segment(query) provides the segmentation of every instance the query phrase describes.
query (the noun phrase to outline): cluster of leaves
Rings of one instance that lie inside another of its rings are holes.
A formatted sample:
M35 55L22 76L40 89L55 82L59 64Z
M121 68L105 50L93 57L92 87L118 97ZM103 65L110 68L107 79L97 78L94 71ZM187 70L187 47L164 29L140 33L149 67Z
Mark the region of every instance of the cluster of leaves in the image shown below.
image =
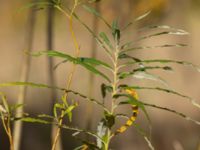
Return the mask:
M159 70L170 71L174 70L170 64L175 64L189 66L199 71L199 67L188 62L168 59L150 59L146 60L132 56L132 52L139 50L157 48L180 47L187 46L179 43L150 46L133 46L139 41L164 35L188 35L186 31L180 29L176 29L165 25L156 25L144 27L139 31L160 29L164 30L140 37L136 40L123 43L121 39L125 30L144 18L150 14L150 12L148 12L129 23L124 27L120 27L117 19L110 23L103 18L100 13L95 10L95 9L84 4L82 8L94 15L102 21L110 29L110 33L100 32L98 36L93 32L91 28L74 12L71 14L72 18L76 19L93 37L104 51L106 56L110 59L109 63L104 62L95 58L74 56L58 51L42 51L35 53L31 53L32 56L37 57L44 55L51 57L56 57L62 59L60 63L56 65L57 68L61 64L68 62L82 67L96 75L105 79L105 83L102 83L101 88L102 97L104 98L109 94L111 97L110 101L112 105L110 110L104 103L98 100L91 98L80 93L66 88L54 87L42 84L27 82L13 82L0 84L1 87L6 86L29 86L39 88L51 88L56 90L60 90L66 93L71 93L85 100L93 103L102 108L104 112L102 118L97 127L97 131L94 132L68 126L62 123L62 120L66 115L71 122L72 120L72 112L78 105L78 103L74 101L66 101L66 94L62 97L60 102L54 104L53 116L42 114L36 118L25 116L22 118L15 118L12 114L13 109L9 108L7 101L3 98L3 105L0 105L0 109L2 120L3 122L7 116L7 120L13 121L21 119L20 120L33 123L35 122L45 124L53 124L57 125L61 128L74 131L73 136L82 141L83 145L75 149L85 149L83 148L108 150L110 147L110 143L113 137L115 137L113 128L116 124L116 120L121 117L126 119L130 118L125 114L117 114L115 110L125 104L129 106L136 106L143 111L150 125L150 118L146 110L146 107L151 107L171 112L195 123L200 125L200 122L196 121L180 112L153 104L146 103L140 99L136 99L131 95L124 92L124 89L147 90L154 90L176 95L187 99L191 104L200 109L200 106L194 99L170 89L167 84L166 81L159 76L151 73L150 70ZM128 84L123 80L130 77L138 79L146 79L159 82L164 85L165 88L161 87L145 87L141 86ZM43 2L33 3L27 6L29 7L38 6L53 6L62 12L73 12L70 8L63 7L61 2L57 0L53 0L52 2ZM149 139L149 135L137 124L134 123L134 126L147 142L150 149L154 149ZM88 134L97 140L89 141L77 137L81 133ZM111 72L113 76L109 76L100 69L101 66ZM80 0L75 2L76 5L81 4ZM91 0L90 2L99 2L99 0ZM15 109L22 105L17 105L13 108ZM131 66L132 70L127 69ZM4 127L7 129L9 125Z

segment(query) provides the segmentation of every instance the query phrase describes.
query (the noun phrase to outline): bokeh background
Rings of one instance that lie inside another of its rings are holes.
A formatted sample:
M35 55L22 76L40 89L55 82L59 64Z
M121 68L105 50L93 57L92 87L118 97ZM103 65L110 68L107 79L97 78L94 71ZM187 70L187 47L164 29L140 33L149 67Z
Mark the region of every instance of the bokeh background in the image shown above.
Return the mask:
M133 40L142 35L149 35L152 31L137 32L138 29L144 26L155 24L160 25L168 25L186 30L190 33L188 36L176 36L168 35L151 38L138 43L144 45L154 45L184 43L190 46L182 48L170 48L160 49L160 48L137 51L134 55L144 59L159 58L167 58L179 60L186 60L198 65L200 65L200 46L199 42L200 34L200 2L196 0L105 0L98 3L98 9L106 19L111 23L113 19L119 18L120 25L123 26L136 17L152 9L152 11L150 15L139 23L127 29L123 36L122 40ZM15 81L19 81L26 49L30 34L29 30L30 26L30 10L26 9L19 13L18 10L30 1L25 0L17 1L18 0L0 1L0 83ZM152 142L157 150L200 150L200 127L177 116L161 110L151 109L147 109L152 121ZM173 65L176 70L172 73L154 71L167 80L170 87L182 93L197 99L200 104L200 95L199 91L200 85L200 74L188 67ZM168 94L152 91L138 91L140 98L148 102L172 108L184 113L196 119L200 119L199 110L182 98ZM24 123L23 130L21 150L45 150L50 149L51 141L50 126ZM40 114L44 113L51 114L51 105L53 100L51 90L28 88L25 100L25 111L31 114ZM53 25L53 49L73 54L74 49L70 36L68 23L65 17L55 10ZM101 118L102 110L93 105L87 103L77 97L70 95L70 98L80 102L78 109L74 111L73 122L74 125L84 128L88 127L88 121L90 121L89 127L93 130L96 130L96 125ZM88 94L101 100L100 84L105 81L98 77L94 77L94 81L91 89L91 76L87 71L79 66L73 79L72 88L87 95ZM35 19L33 33L32 51L36 51L47 50L47 9L42 9L38 11L35 9ZM99 59L108 60L103 50L99 47L94 46L94 42L91 36L78 22L74 21L75 32L77 36L81 49L81 55L89 57L93 55ZM129 130L122 135L117 137L112 143L112 149L121 150L147 150L148 146L143 139L132 126ZM30 69L28 81L49 84L49 61L47 57L40 57L38 58L31 58ZM64 87L67 75L69 74L70 63L65 63L53 71L56 77L55 81L57 86ZM80 143L71 137L71 132L63 131L62 137L63 145L63 149L70 150ZM19 87L11 87L7 88L1 88L0 90L6 94L10 103L16 103L19 91ZM94 17L79 7L76 11L80 16L90 27L94 27ZM8 150L8 140L0 123L0 150ZM144 85L161 86L160 84L150 81L130 79L128 83ZM143 114L141 112L136 122L148 131L148 124ZM110 31L101 21L97 21L96 28L98 28L97 32L103 31L107 33ZM66 6L71 6L72 0L62 0ZM62 94L57 91L55 100L59 100ZM119 111L124 111L131 114L129 108L123 108ZM61 61L54 59L55 64Z

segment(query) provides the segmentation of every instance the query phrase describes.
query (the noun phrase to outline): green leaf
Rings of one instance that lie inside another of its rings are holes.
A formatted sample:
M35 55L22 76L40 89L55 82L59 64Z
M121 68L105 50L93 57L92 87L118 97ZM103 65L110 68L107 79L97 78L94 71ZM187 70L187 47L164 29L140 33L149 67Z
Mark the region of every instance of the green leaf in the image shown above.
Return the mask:
M146 117L150 124L150 121L151 123L150 118L145 108L143 103L140 101L136 99L131 95L127 94L118 94L115 96L120 97L125 97L129 99L124 101L123 101L118 104L120 105L127 104L139 106L137 107L141 108L144 113Z
M190 121L198 125L200 125L200 121L198 121L194 119L193 119L190 117L189 117L186 115L177 111L166 107L162 107L154 104L144 103L142 103L146 106L151 107L158 109L159 109L173 113L183 118L188 121Z
M93 8L86 5L83 5L83 8L90 13L94 15L103 21L105 24L106 25L111 29L111 27L109 23L102 17L100 13L96 11L97 10Z
M170 26L166 25L152 25L144 27L140 29L139 28L139 32L151 29L166 29L175 31L179 31L180 32L190 34L186 31L181 29L174 28Z
M99 35L101 39L102 37L102 39L107 46L112 50L114 49L108 37L104 32L100 32L100 34Z
M162 31L164 32L159 32L155 33L145 36L142 37L137 40L138 41L150 38L162 35L188 35L188 33L187 32L179 31Z
M155 69L167 71L173 71L173 69L169 66L143 66L145 67L140 67L133 70L129 72L120 72L118 75L119 78L122 79L126 78L130 76L135 76L133 75L138 73L136 72L145 72L146 75L147 72L145 71L150 70L155 70Z
M59 108L61 112L64 108L63 104L55 103L53 109L54 117L57 118L58 118L57 111L58 107Z
M40 56L45 54L46 55L50 57L58 57L63 58L75 64L78 64L82 66L93 73L99 75L105 79L109 82L110 82L110 79L104 74L98 70L94 68L94 67L87 63L83 61L85 59L81 60L80 58L75 58L67 54L62 53L57 51L43 51L39 52L31 55L36 56ZM95 62L95 59L90 59L90 63L92 62L95 63L99 63L100 65L100 61L96 60ZM87 59L88 60L89 62L89 59Z
M107 97L106 96L106 95L107 90L108 92L112 92L113 88L112 90L112 87L107 85L103 83L102 85L101 83L101 93L103 98Z
M139 50L148 49L163 48L179 47L177 48L181 47L185 47L188 45L184 44L178 44L180 43L174 44L168 44L153 46L144 46L134 47L126 49L125 48L131 45L132 44L134 43L132 42L128 42L130 43L126 43L125 45L122 45L122 49L124 49L126 50L121 51L120 54L120 55L125 53L128 52Z
M78 105L76 102L75 104L68 107L67 108L64 112L64 116L65 115L67 114L70 122L72 121L72 110L75 109Z
M100 0L89 0L90 3L94 3L95 2L96 3L102 1Z
M153 59L151 60L143 60L131 62L126 63L125 65L129 65L141 63L146 64L157 63L166 64L171 63L178 64L191 67L192 68L199 72L200 72L200 67L196 65L195 65L192 63L185 61L181 61L166 59Z
M24 117L26 118L21 118L20 120L25 122L34 123L47 124L52 124L52 123L45 120L34 118L28 117Z
M167 87L169 87L166 81L160 77L156 75L145 72L136 72L133 74L133 78L134 77L138 79L145 79L150 80L157 81L161 83Z
M111 58L112 54L109 50L104 44L102 40L101 42L101 40L93 31L88 25L83 22L85 21L82 21L74 12L73 14L74 18L82 25L83 25L83 28L84 26L86 30L90 33L91 33L91 34L97 42L106 52ZM68 10L70 11L69 8Z
M4 87L15 86L28 86L36 88L48 88L53 89L64 90L64 88L55 87L43 84L30 82L10 82L6 83L0 83L0 87Z
M113 21L112 26L112 34L115 41L117 41L118 45L119 45L120 40L121 36L121 32L118 25L118 19L117 19Z
M5 110L7 112L5 113L10 113L9 104L8 104L6 96L1 92L0 91L0 95L2 100L3 105L2 110Z
M41 118L42 118L55 119L55 117L50 115L44 114L39 114L38 117Z
M21 107L24 107L24 104L15 104L11 106L10 107L11 112Z
M112 69L112 67L106 63L101 61L94 58L82 57L80 57L79 60L90 65L95 66L99 66L97 65L104 66L105 68Z
M179 96L183 98L185 98L193 105L198 108L200 108L200 104L198 104L196 100L186 95L180 93L173 90L164 88L156 87L150 87L136 86L121 85L120 84L119 88L126 88L124 89L129 88L131 88L141 90L155 90L168 93L173 94Z

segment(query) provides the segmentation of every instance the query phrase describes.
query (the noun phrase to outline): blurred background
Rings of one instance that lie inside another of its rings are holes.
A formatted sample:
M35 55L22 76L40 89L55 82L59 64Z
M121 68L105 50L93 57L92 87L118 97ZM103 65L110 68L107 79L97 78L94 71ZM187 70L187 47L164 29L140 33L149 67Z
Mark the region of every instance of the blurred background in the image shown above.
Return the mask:
M114 19L119 18L120 26L125 26L128 22L150 10L153 10L148 17L124 31L121 41L130 41L136 39L142 35L148 35L154 31L148 31L137 32L138 29L148 25L168 25L177 28L183 29L191 33L187 36L181 36L165 35L143 40L139 45L151 46L156 45L182 43L190 45L183 48L160 48L141 50L133 53L133 55L142 59L156 59L160 58L180 60L185 60L200 65L200 46L199 42L200 34L200 0L195 0L105 0L92 6L99 10L106 20L111 23ZM24 0L18 1L16 0L0 0L0 62L1 66L0 73L0 83L21 80L23 65L26 60L24 52L28 49L35 52L50 49L57 50L72 54L74 49L70 36L68 23L66 18L60 12L51 10L50 14L48 9L39 8L32 10L28 9L18 12L18 10L30 1ZM158 109L147 108L152 121L152 141L156 150L200 150L200 127L173 114ZM44 56L43 57L31 58L28 74L28 81L37 83L54 84L61 87L65 87L66 78L69 74L71 64L67 63L60 65L57 69L52 71L49 68L61 61L58 59L50 60ZM177 91L194 98L200 103L200 74L189 67L185 67L177 65L173 65L175 71L171 73L159 71L152 72L157 73L167 80L170 87ZM145 101L163 106L172 108L200 121L199 110L191 105L187 100L166 93L144 90L146 91L138 91L140 98ZM52 102L61 98L62 93L44 89L27 88L25 99L25 112L36 115L45 113L51 115L51 110ZM51 144L51 126L24 123L23 128L21 150L46 150L50 149ZM102 110L94 105L89 104L78 97L70 95L70 99L76 100L80 102L79 108L74 111L73 121L73 125L83 128L89 128L95 132L98 121L101 119ZM71 88L90 96L95 97L101 101L100 85L104 80L99 77L90 75L88 71L78 66L77 70L73 79L73 83ZM89 57L93 56L108 62L108 58L105 55L104 51L94 43L92 36L77 21L73 21L75 30L81 50L81 56ZM111 145L112 149L121 150L148 150L148 145L132 126L128 131L116 138ZM95 20L94 16L85 11L81 7L77 7L77 13L88 26L95 29L96 33L103 31L110 34L108 29L100 20ZM62 132L63 149L68 150L72 149L80 143L71 137L71 132L67 131ZM16 103L19 92L19 87L7 87L0 90L5 93L10 103ZM158 83L151 81L130 79L126 81L134 85L153 86L163 86ZM0 150L8 150L8 140L0 123ZM148 130L148 123L141 111L136 122L141 125L144 129ZM68 7L72 6L72 0L66 0L62 2ZM131 109L123 107L120 111L125 111L131 115Z

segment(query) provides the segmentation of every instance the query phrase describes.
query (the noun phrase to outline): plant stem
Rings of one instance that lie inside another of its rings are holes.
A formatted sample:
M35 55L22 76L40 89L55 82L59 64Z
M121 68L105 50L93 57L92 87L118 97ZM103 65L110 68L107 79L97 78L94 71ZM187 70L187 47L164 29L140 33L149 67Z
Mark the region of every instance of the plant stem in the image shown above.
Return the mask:
M13 141L12 132L10 126L10 116L6 117L4 117L1 113L2 117L1 120L2 118L2 123L5 131L8 137L10 146L10 150L14 150L14 145Z
M114 59L113 64L113 78L112 87L113 91L112 92L112 96L111 109L110 114L113 115L114 113L114 111L116 107L115 104L116 106L115 102L115 98L113 98L115 94L116 96L117 92L117 88L118 84L119 81L117 76L119 68L118 65L118 60L119 50L119 46L118 42L116 42L115 47L114 57L113 61ZM111 132L111 129L108 128L107 130L109 131L107 131L106 140L104 146L104 150L109 150L109 147L112 136L113 136Z
M76 4L77 3L75 3L73 8L70 14L70 15L64 10L59 6L56 6L56 8L64 14L69 20L69 26L71 35L75 49L75 57L79 57L80 53L80 49L74 32L73 27L73 11L75 10ZM66 92L70 88L72 81L72 79L76 69L76 64L73 64L72 69L69 76L68 76L66 85L66 89L64 95L63 94L64 102L65 106L67 107L68 105L67 100L68 96L68 92ZM54 141L52 146L52 150L55 150L56 149L56 145L58 140L60 136L61 130L60 126L62 126L64 115L64 110L62 110L61 113L58 124L59 127L57 128L56 135L54 139Z

